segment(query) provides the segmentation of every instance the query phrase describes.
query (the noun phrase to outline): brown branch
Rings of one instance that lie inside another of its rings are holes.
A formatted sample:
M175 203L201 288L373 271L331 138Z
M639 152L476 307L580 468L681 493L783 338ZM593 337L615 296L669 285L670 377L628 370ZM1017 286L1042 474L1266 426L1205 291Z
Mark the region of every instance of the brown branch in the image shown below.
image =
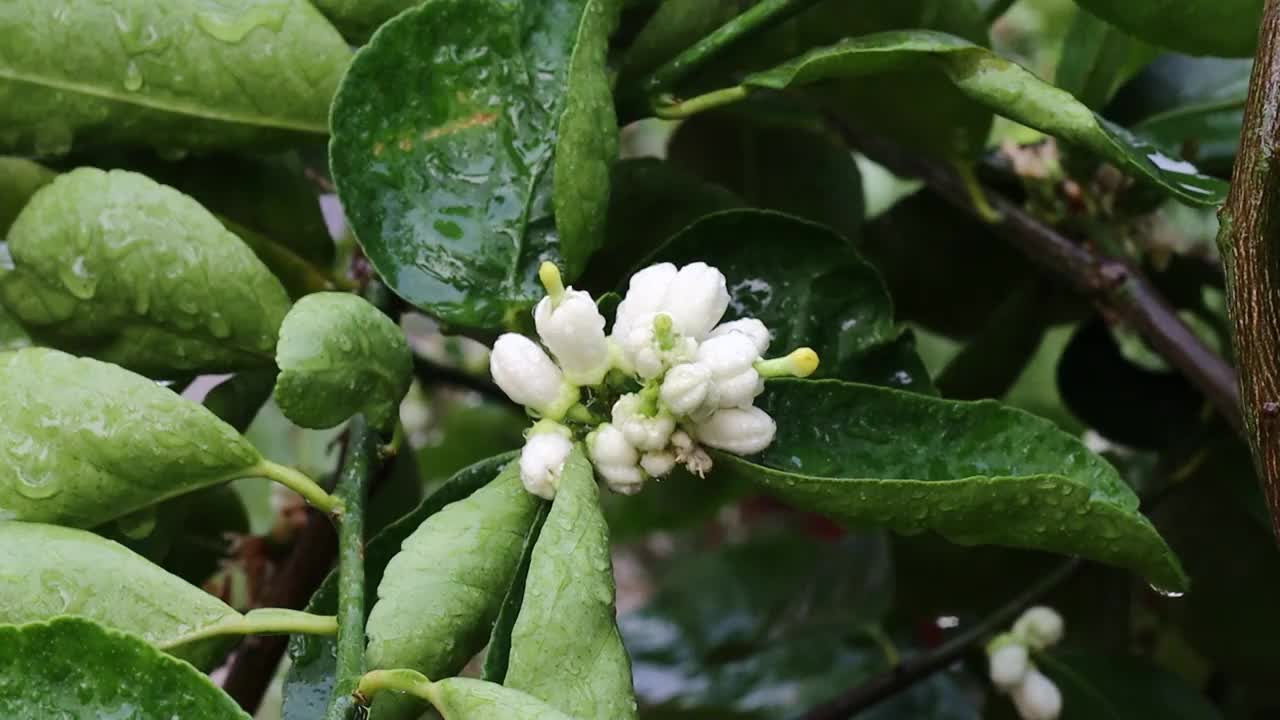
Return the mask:
M1234 370L1226 361L1202 342L1138 270L1123 260L1099 254L1069 238L1022 209L1020 205L991 190L985 190L986 199L1001 217L990 228L1045 271L1061 278L1110 316L1119 318L1141 334L1158 354L1190 380L1220 414L1239 432L1244 433ZM841 128L849 144L899 176L920 178L935 192L959 208L981 218L963 181L945 164L908 153L884 139L867 137L847 128ZM1280 355L1271 353L1269 360L1280 360ZM1272 445L1280 454L1280 442ZM1272 397L1280 402L1280 392Z
M1220 212L1221 228L1218 240L1226 271L1228 303L1240 373L1240 387L1247 435L1272 518L1273 530L1280 536L1280 306L1280 250L1276 234L1280 203L1280 172L1275 155L1280 139L1280 0L1268 0L1263 19L1250 83L1239 150L1226 206Z

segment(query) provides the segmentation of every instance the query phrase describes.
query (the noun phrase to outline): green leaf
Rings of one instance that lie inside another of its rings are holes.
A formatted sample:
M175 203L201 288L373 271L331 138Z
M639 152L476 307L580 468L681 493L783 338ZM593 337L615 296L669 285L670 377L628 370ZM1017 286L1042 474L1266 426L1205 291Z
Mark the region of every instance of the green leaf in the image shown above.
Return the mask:
M1055 84L1073 95L1089 108L1100 111L1119 87L1155 57L1159 50L1128 35L1081 8L1075 13L1063 45L1063 53L1056 70Z
M641 78L735 17L751 4L746 0L663 0L648 21L627 48L623 56L621 83L632 82Z
M1222 715L1215 705L1173 673L1146 660L1134 657L1065 651L1037 657L1036 661L1042 671L1055 681L1063 696L1063 720L1130 720L1134 718L1164 718L1168 720L1221 720Z
M240 240L190 198L135 173L83 168L63 175L36 194L9 231L9 248L16 269L0 276L0 300L38 341L158 376L195 372L213 372L270 366L278 329L290 303L280 283Z
M11 225L36 191L53 181L57 174L37 163L21 158L0 156L0 241L3 241Z
M521 485L519 463L511 463L491 483L429 517L404 541L401 551L387 563L368 622L368 664L373 669L409 668L430 676L442 677L456 674L487 642L491 628L519 566L524 540L541 503ZM405 698L386 696L375 703L375 715L387 707L412 710Z
M84 618L141 637L153 645L168 646L193 633L243 618L240 614L220 600L155 565L121 545L85 531L49 525L0 521L0 602L0 624L21 624L45 621L68 615ZM203 668L216 661L220 643L217 639L207 639L178 647L175 654Z
M1226 194L1226 183L1198 172L1192 164L1170 158L1149 142L1095 114L1068 93L1046 83L1027 70L987 50L955 36L925 30L882 33L851 39L814 51L775 68L746 77L743 87L779 90L830 80L870 77L880 82L892 82L891 72L899 68L927 66L938 72L971 100L999 114L1082 147L1119 166L1128 173L1157 186L1187 204L1210 206L1222 204Z
M1145 517L1138 512L1138 499L1112 467L1050 422L991 401L960 402L835 381L774 380L757 403L777 421L778 433L774 443L752 461L719 452L715 464L799 506L847 522L881 526L910 534L931 529L960 544L995 544L1075 555L1137 571L1153 584L1171 591L1186 590L1187 580L1177 559Z
M669 476L661 482L649 483L642 493L632 496L610 493L603 494L600 499L610 532L611 541L616 545L643 540L648 534L660 531L670 532L698 527L712 519L718 510L742 494L743 486L723 476L695 477L681 466L677 466Z
M158 718L181 717L249 720L249 716L204 675L186 663L165 655L138 639L76 618L60 618L51 622L20 627L0 626L0 714L14 718L73 717L78 718Z
M16 320L0 305L0 352L17 350L31 345L31 341L26 332Z
M262 456L235 431L201 405L185 400L165 387L112 365L89 359L78 359L53 350L30 348L0 355L0 414L7 418L0 431L0 518L91 527L174 496L237 478L256 475Z
M379 587L389 561L401 552L402 543L428 519L443 509L467 498L479 489L489 484L511 461L515 455L508 453L483 460L460 470L412 511L374 536L366 546L366 587ZM294 636L290 649L291 666L285 682L283 717L287 720L313 720L324 715L334 683L335 662L333 638L306 635ZM337 608L337 572L330 574L310 600L306 611L319 614L335 613Z
M508 669L512 640L512 632L523 603L527 579L536 543L551 506L546 503L541 503L525 537L518 566L507 589L499 612L494 622L485 654L482 676L486 680L501 684L504 680Z
M363 298L345 293L317 293L303 298L290 311L281 327L276 359L281 372L274 391L276 402L287 417L299 426L317 429L334 427L357 413L364 413L374 427L388 430L398 421L400 404L412 381L413 359L405 336L398 325Z
M735 192L752 206L784 212L831 228L855 245L861 236L864 211L861 176L852 154L838 139L818 130L820 119L807 116L780 118L733 107L729 111L702 113L680 124L668 146L668 161Z
M603 239L610 165L616 153L617 131L605 62L608 36L618 19L618 0L551 0L529 7L511 0L433 0L390 21L355 59L333 106L332 170L350 222L375 268L398 295L447 322L482 328L508 327L543 294L536 272L542 260L556 260L567 281L574 281Z
M512 630L509 665L504 682L509 687L529 693L573 717L624 719L636 717L636 704L632 684L631 665L616 624L615 593L607 525L600 510L595 472L579 443L567 458L551 509L535 545L519 615Z
M27 154L62 154L75 147L127 144L151 146L165 153L258 145L300 135L324 136L328 107L351 51L324 18L305 0L228 0L214 6L195 0L174 0L164 3L133 0L105 4L89 0L49 3L42 0L7 2L0 22L0 149Z
M531 696L495 683L471 678L455 677L433 682L419 673L401 669L376 673L386 678L394 678L393 682L383 685L388 689L399 690L431 703L441 716L453 720L572 720L569 716ZM362 680L362 686L375 674L371 673Z
M1262 16L1263 0L1131 0L1124 2L1109 0L1076 0L1077 4L1122 29L1151 43L1190 54L1241 57L1253 55Z

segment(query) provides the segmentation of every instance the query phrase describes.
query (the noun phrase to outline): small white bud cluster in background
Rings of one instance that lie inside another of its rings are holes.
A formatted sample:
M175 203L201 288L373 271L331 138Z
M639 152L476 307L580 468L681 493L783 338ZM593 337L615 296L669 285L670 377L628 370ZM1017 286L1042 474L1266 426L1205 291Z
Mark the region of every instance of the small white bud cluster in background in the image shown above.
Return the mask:
M819 362L813 350L804 347L782 358L763 359L771 337L763 322L750 318L720 323L730 303L725 276L701 261L680 267L664 262L636 272L617 311L613 328L606 338L606 322L589 293L564 286L556 265L546 262L538 274L548 293L534 309L535 326L541 345L522 335L509 333L497 338L490 359L491 374L501 390L540 420L529 431L520 462L522 480L528 492L552 499L575 437L583 437L596 472L613 491L625 494L639 493L647 480L665 477L679 464L701 477L711 469L712 459L703 446L743 455L758 453L771 443L777 430L773 418L753 404L768 377L809 376ZM600 417L582 402L609 407L608 418Z
M1051 608L1038 605L1025 611L1015 623L1011 632L997 636L987 646L990 678L997 689L1010 696L1022 720L1057 720L1061 713L1063 702L1061 694L1055 683L1036 668L1031 658L1031 653L1042 651L1060 641L1064 633L1064 623L1060 614Z

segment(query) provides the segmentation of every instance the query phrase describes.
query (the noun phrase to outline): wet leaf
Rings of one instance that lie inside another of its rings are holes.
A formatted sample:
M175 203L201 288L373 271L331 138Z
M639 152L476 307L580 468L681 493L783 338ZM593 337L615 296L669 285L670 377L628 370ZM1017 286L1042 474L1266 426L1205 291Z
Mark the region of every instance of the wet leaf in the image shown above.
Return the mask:
M454 677L432 682L421 675L410 671L396 671L391 673L409 676L416 685L413 694L424 700L428 700L442 716L454 720L573 720L569 717L551 706L529 695L492 682L472 678Z
M87 354L147 374L162 376L192 372L214 372L270 366L278 328L290 304L279 282L242 242L190 198L135 173L84 168L63 175L36 194L9 231L9 248L16 269L0 276L0 300L39 342L82 354Z
M750 5L749 0L663 0L648 21L628 47L623 57L621 82L633 81L656 69L661 65L735 17Z
M62 154L74 148L119 144L146 145L167 153L258 145L298 136L323 136L327 130L327 108L351 54L347 46L321 15L304 0L228 0L212 5L194 0L155 3L148 0L125 0L108 4L85 0L52 3L39 0L7 2L0 21L0 149L40 155Z
M262 457L240 434L201 405L184 399L165 387L115 366L90 359L79 359L54 350L31 348L0 355L0 414L7 419L0 427L0 518L92 527L172 497L240 477L255 476Z
M1141 658L1063 650L1036 659L1041 670L1056 682L1063 696L1063 720L1129 720L1133 718L1166 718L1170 720L1220 720L1223 716L1213 703L1172 672Z
M771 380L757 404L777 420L778 434L773 444L752 461L721 453L716 455L716 466L767 489L797 506L855 524L880 526L907 533L934 530L956 543L1005 545L1075 555L1133 570L1155 585L1173 591L1185 590L1188 582L1177 559L1146 518L1139 513L1137 497L1110 465L1050 422L992 401L960 402L835 381Z
M20 624L47 621L63 615L88 619L110 628L135 635L156 646L166 646L194 632L243 617L220 600L155 565L121 545L86 531L49 525L9 521L0 524L0 624ZM204 668L216 660L221 643L216 639L207 639L176 648L174 654Z
M303 298L290 311L281 327L276 359L281 371L274 393L277 404L290 420L303 427L322 429L336 426L357 413L364 413L374 427L389 430L399 418L399 406L412 381L413 361L404 333L397 324L361 297L343 293L318 293Z
M1171 158L1148 141L1097 116L1068 93L1045 83L1027 70L959 37L928 31L885 32L851 39L814 51L775 68L746 77L744 87L780 90L830 80L843 80L854 77L871 77L887 83L886 72L902 66L920 67L922 62L931 66L971 100L1009 118L1089 150L1135 176L1162 189L1182 201L1192 205L1212 206L1221 204L1225 197L1226 183L1200 173L1189 163Z
M390 560L401 552L402 543L428 519L443 509L467 498L479 489L489 484L515 457L514 453L507 453L483 460L460 470L412 511L380 532L369 541L366 548L366 587L375 588L381 584L384 572ZM333 638L306 635L292 637L290 650L291 666L285 682L283 716L287 720L311 720L324 715L334 683L335 662ZM337 606L337 573L331 573L310 600L306 611L319 614L335 613ZM373 602L372 593L366 593L366 601L371 608Z
M1237 57L1249 56L1253 54L1261 21L1263 0L1129 0L1122 2L1107 0L1076 0L1080 6L1135 36L1157 45L1192 54Z
M512 631L521 609L524 599L527 579L536 543L550 509L550 504L541 503L533 522L526 533L519 563L507 589L499 612L493 624L489 642L486 648L482 675L483 679L497 683L504 682L509 664L512 640Z
M1081 8L1075 13L1063 45L1063 52L1055 73L1055 84L1073 95L1089 108L1100 111L1119 87L1155 57L1159 50L1123 32Z
M583 718L636 718L636 709L630 661L616 625L615 592L607 526L600 510L595 472L579 443L567 458L553 504L533 551L520 612L512 630L509 666L503 684L541 699L569 716Z
M250 720L234 701L197 670L152 648L140 639L77 618L60 618L51 622L17 627L0 625L0 714L14 718L71 717L83 718L129 718L190 717Z
M36 191L53 181L57 173L35 162L21 158L0 156L0 241L3 241L11 225Z
M617 131L605 62L608 36L618 19L618 0L551 0L529 8L509 0L435 0L392 21L357 56L334 104L331 158L335 179L352 227L377 271L400 297L448 322L481 328L507 328L544 293L537 280L537 268L543 260L557 260L567 281L575 280L603 238L610 166L616 153Z

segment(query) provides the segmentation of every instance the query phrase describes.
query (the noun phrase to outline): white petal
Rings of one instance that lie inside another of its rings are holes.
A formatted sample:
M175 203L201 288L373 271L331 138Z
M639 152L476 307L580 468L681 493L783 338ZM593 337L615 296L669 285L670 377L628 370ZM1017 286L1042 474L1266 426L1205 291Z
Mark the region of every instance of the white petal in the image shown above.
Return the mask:
M644 268L631 277L626 295L617 308L612 336L619 339L626 337L635 326L638 319L645 315L657 312L672 281L678 272L676 266L670 263L661 263Z
M563 376L560 370L537 344L523 335L507 333L497 339L490 357L490 371L495 382L515 403L539 410L553 406L562 396Z
M773 419L760 408L731 408L718 410L707 420L696 425L695 432L698 440L708 446L741 455L749 455L762 451L771 443L776 432L776 425Z
M719 270L704 263L698 262L682 266L671 282L661 306L662 311L669 313L675 322L675 327L683 334L700 341L718 324L728 307L729 299L725 278Z
M1054 682L1037 670L1032 669L1023 680L1012 692L1012 698L1020 716L1025 720L1057 720L1061 713L1063 703L1061 693Z
M770 332L763 322L754 318L745 318L720 324L709 333L708 338L713 338L732 333L742 334L751 339L756 346L757 356L763 356L767 350L771 339Z

